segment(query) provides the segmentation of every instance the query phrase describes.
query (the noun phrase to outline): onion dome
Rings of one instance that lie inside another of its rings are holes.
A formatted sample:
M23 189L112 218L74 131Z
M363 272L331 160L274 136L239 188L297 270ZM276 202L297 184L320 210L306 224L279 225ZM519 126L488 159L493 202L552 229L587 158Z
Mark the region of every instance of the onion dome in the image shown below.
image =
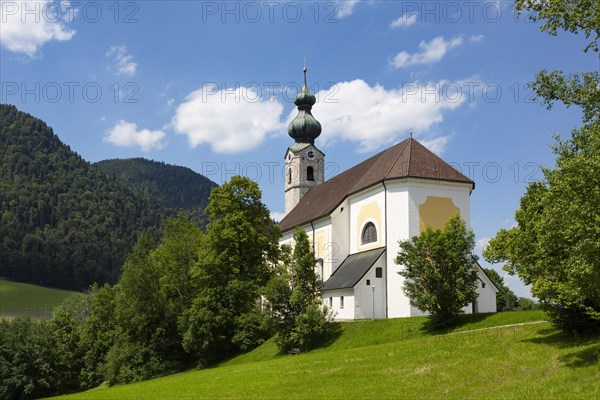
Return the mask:
M298 114L290 123L288 127L288 134L298 143L307 143L314 144L314 140L321 134L321 124L315 119L311 113L312 106L316 103L316 97L308 90L306 82L306 74L307 70L304 66L304 85L301 91L296 96L294 103L298 109Z

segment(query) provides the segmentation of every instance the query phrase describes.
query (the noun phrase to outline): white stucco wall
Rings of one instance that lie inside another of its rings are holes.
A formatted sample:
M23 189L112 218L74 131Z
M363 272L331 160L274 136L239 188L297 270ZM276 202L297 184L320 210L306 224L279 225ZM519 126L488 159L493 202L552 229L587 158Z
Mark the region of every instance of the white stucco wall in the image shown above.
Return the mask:
M484 313L497 312L496 302L496 298L497 290L489 278L485 274L480 268L478 274L479 278L477 290L478 295L477 306L477 313ZM485 288L483 288L483 284L485 284Z
M376 318L387 317L391 318L423 315L422 311L410 306L409 300L402 291L403 278L398 274L401 267L394 263L399 249L398 241L407 239L420 233L419 208L429 196L449 198L460 211L461 218L470 226L470 185L450 182L406 178L390 181L386 181L385 185L379 184L346 198L329 216L302 227L307 233L312 242L315 237L315 252L318 257L323 258L323 279L327 280L348 255L378 247L386 246L387 251L378 263L384 269L384 278L375 278L375 267L355 286L356 291L348 289L323 293L324 304L329 304L329 296L333 301L337 319L372 318L372 289L366 287L366 279L370 280L371 284L382 285L381 291L376 285L376 300L380 303L376 308ZM365 246L360 243L360 237L365 220L359 217L364 207L378 209L379 216L372 216L377 229L378 242ZM495 296L494 287L486 276L482 273L482 280L486 282L486 288L478 288L479 298L477 306L479 312L495 312ZM292 231L283 234L282 243L292 243ZM339 305L340 296L344 296L345 305L342 310ZM472 313L472 305L465 307L465 312ZM315 230L313 237L313 225Z
M385 223L385 193L382 185L377 185L373 187L356 194L349 197L350 209L350 219L349 242L350 254L356 253L379 247L385 246ZM367 222L372 222L375 226L377 230L377 241L373 243L361 244L361 236L363 227ZM368 218L364 219L365 215Z
M329 273L328 278L339 266L350 253L349 242L350 237L348 233L350 224L350 207L348 199L345 199L331 214L331 232L330 241L328 244L329 252L326 262Z
M355 318L354 309L355 311L354 290L352 289L344 289L340 290L336 290L323 292L322 296L323 304L329 307L333 311L335 320L347 320ZM344 308L341 307L341 297L344 297ZM330 306L330 298L332 304Z
M453 204L460 209L460 216L470 228L470 196L471 186L470 184L439 181L412 179L408 179L406 183L409 193L409 233L410 237L420 234L419 217L419 206L426 202L427 196L450 198Z
M406 317L411 315L409 300L402 291L403 279L398 273L401 267L395 264L395 259L398 253L399 248L398 241L408 239L409 229L408 209L409 199L408 186L402 181L393 181L391 182L386 182L387 194L387 211L388 227L386 245L387 249L386 253L387 273L387 289L388 307L387 314L388 318Z
M420 233L419 212L419 206L426 202L428 196L450 198L455 206L459 208L461 217L470 227L470 185L448 182L409 178L386 182L387 192L388 238L387 242L388 288L388 318L425 315L419 310L410 306L409 300L402 291L403 279L398 273L402 267L395 264L395 259L399 250L398 241L407 239Z
M355 319L369 319L373 318L373 310L375 310L375 318L386 318L385 311L386 279L385 268L386 258L384 253L380 258L357 284L354 288L355 314ZM383 274L381 278L376 278L376 268L382 268ZM375 300L375 307L373 307L373 300ZM368 280L369 285L366 284Z

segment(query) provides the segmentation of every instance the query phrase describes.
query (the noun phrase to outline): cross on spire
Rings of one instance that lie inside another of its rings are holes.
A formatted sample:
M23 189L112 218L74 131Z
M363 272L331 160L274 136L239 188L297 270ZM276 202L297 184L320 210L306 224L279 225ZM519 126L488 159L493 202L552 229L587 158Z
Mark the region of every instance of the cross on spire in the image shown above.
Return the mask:
M304 66L303 70L304 74L304 88L308 89L307 88L307 70L306 63L307 65L306 55L304 58Z

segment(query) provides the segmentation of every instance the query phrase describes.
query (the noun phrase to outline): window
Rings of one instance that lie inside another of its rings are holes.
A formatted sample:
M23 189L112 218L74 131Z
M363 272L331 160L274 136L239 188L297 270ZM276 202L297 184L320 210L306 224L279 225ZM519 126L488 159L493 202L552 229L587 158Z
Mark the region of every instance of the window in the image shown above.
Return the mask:
M340 308L344 308L344 296L340 296Z
M314 181L314 170L312 166L308 166L307 169L307 180L310 181Z
M291 184L292 178L292 170L293 169L289 168L288 173L288 184Z
M381 267L377 267L375 271L376 277L377 278L382 278L382 269Z
M377 231L375 226L372 222L368 222L364 227L362 232L361 239L361 244L365 244L377 242Z
M333 302L332 297L329 297L329 307L332 308L333 306Z
M369 286L370 286L370 281L368 278L366 281L366 285Z
M486 286L485 282L482 282L482 288L485 288Z

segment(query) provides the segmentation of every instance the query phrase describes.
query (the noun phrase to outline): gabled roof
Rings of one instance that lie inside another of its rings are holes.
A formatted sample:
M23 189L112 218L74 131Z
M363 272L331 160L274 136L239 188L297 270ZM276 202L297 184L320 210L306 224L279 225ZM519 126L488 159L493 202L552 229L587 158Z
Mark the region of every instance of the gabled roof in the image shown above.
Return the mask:
M349 288L353 288L362 278L381 256L387 248L383 247L349 255L325 283L321 290L323 291Z
M496 290L496 292L499 292L499 289L494 282L488 275L485 270L485 269L482 268L477 259L473 256L472 255L472 260L474 263L488 280L489 280L492 285Z
M474 188L474 182L452 167L413 138L409 138L379 153L323 183L311 189L300 201L283 219L280 223L281 231L286 231L328 215L348 196L385 180L409 177L468 183Z

